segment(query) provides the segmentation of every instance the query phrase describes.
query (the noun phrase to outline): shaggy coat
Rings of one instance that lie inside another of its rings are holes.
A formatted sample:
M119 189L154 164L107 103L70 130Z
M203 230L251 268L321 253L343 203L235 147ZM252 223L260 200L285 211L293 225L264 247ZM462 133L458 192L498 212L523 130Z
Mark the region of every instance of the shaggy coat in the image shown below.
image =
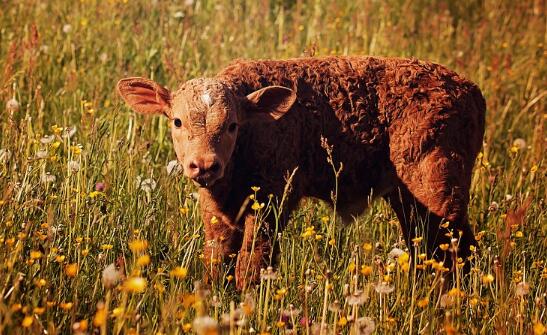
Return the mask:
M440 65L411 59L363 57L328 57L281 60L237 60L212 78L186 82L172 97L164 111L170 118L177 117L165 112L169 108L175 109L177 96L192 96L207 100L208 93L215 99L218 94L237 110L237 118L258 98L252 93L268 87L282 86L294 91L294 98L286 98L281 103L287 110L267 120L248 122L238 121L239 128L232 148L227 144L220 150L232 154L218 159L213 155L208 166L222 170L213 184L206 184L199 191L206 236L205 257L211 275L216 276L214 264L232 254L237 254L236 281L239 288L258 279L260 270L275 260L276 247L271 244L275 235L283 229L291 212L303 197L313 197L331 203L331 192L335 187L335 178L322 138L332 147L333 164L337 167L342 163L343 168L338 179L337 212L347 222L363 213L372 198L382 197L389 202L399 219L406 242L412 248L412 240L417 234L425 238L429 255L443 261L448 268L452 267L456 246L445 253L438 246L451 243L450 235L460 240L456 256L465 259L470 255L470 246L476 244L467 216L470 184L474 162L481 147L484 133L485 102L478 86ZM278 222L270 215L259 227L248 198L252 186L260 186L258 201L265 202L270 194L281 202L289 176L294 170L290 191L283 204L282 215ZM165 88L154 88L157 97L163 95ZM130 82L121 85L120 92L124 95L124 87L130 87ZM187 153L177 152L180 160Z

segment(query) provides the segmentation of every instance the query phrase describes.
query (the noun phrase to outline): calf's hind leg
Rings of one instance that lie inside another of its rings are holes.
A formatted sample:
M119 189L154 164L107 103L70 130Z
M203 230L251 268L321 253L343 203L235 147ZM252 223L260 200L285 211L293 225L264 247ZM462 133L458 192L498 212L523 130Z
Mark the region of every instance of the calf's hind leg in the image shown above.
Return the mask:
M476 241L468 220L467 211L472 164L469 160L465 160L455 152L447 153L439 148L433 150L419 162L401 171L397 171L400 181L399 186L383 197L391 204L399 219L406 242L412 248L412 239L420 235L426 239L428 256L444 262L445 267L453 269L455 258L462 258L465 262L471 253L470 247L476 245ZM458 246L456 254L449 249L445 251L439 247L444 244L451 245L451 238L458 238ZM467 261L463 272L469 271L469 265Z

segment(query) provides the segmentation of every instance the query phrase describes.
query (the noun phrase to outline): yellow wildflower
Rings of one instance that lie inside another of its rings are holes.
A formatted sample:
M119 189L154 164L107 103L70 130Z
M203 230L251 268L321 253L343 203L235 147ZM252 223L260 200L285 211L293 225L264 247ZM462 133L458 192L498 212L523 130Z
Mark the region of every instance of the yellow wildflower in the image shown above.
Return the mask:
M29 328L32 325L33 321L33 317L31 316L25 316L23 320L21 325L25 328Z
M60 303L59 306L62 309L66 311L70 310L73 306L73 303L71 302L62 302L64 303Z
M366 241L363 245L363 247L364 251L368 252L372 251L373 247L371 243L367 242Z
M144 292L147 286L147 281L145 278L139 277L132 277L127 279L124 283L123 287L126 291L134 293L140 293Z
M46 310L45 307L36 307L33 309L33 313L37 314L38 315L42 315L45 311Z
M370 276L368 275L372 274L373 270L372 266L366 265L362 265L361 268L360 272L365 276Z
M36 260L34 259L38 259L42 257L42 253L39 251L30 251L30 258Z
M112 312L112 316L116 318L122 316L124 312L124 308L122 307L117 307L115 308L114 308Z
M181 279L183 279L187 276L188 272L187 268L178 266L179 267L174 268L170 273L171 276Z
M545 334L546 330L547 330L545 326L539 321L535 322L534 321L533 330L534 334L537 335L541 335Z
M77 263L72 263L65 266L65 273L67 276L72 278L76 276L79 268Z
M107 319L107 311L105 308L103 303L99 303L97 306L97 310L95 314L92 322L95 327L100 327L104 325Z
M129 243L129 247L132 252L137 253L137 252L141 252L147 249L148 245L148 241L144 240L134 240L130 242Z
M419 300L418 299L417 305L421 308L425 308L429 303L429 299L426 297L424 298L423 298Z
M36 281L36 285L39 287L42 287L46 285L47 283L45 279L39 279Z
M137 262L136 262L138 266L142 267L146 266L150 264L150 256L148 255L141 255L137 260Z
M482 280L483 284L487 285L488 284L492 283L494 280L494 276L492 274L482 275Z
M189 333L191 331L192 327L190 323L184 323L182 329L183 327L183 332L185 333Z
M354 264L356 263L352 262L348 265L347 271L350 273L353 273L355 270L356 265Z

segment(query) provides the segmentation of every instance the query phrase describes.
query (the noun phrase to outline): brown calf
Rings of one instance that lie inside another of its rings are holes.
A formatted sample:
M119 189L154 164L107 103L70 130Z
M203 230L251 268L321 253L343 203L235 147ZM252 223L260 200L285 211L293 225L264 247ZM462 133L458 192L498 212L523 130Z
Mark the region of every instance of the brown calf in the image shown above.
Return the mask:
M118 82L118 92L135 111L144 114L163 114L170 119L175 150L185 174L199 185L200 206L205 226L205 258L209 261L237 253L236 280L238 288L257 280L260 269L268 265L272 252L273 217L267 217L262 229L256 229L253 209L244 208L243 215L238 215L253 186L260 186L259 198L272 194L280 199L284 191L287 174L298 168L292 180L292 190L284 205L280 229L285 225L289 214L303 197L314 197L330 202L335 178L321 142L323 136L332 147L335 165L342 161L344 167L339 178L337 213L346 221L363 213L372 197L382 197L390 202L399 219L407 245L416 235L418 225L423 224L429 255L445 261L445 266L451 267L453 263L437 246L450 243L449 230L459 239L458 256L466 259L475 240L467 218L467 210L472 169L483 140L485 109L484 98L476 85L440 65L416 60L366 57L330 57L256 61L241 60L234 62L214 77L193 79L182 84L174 93L152 81L141 78L127 78ZM444 220L451 222L447 229Z

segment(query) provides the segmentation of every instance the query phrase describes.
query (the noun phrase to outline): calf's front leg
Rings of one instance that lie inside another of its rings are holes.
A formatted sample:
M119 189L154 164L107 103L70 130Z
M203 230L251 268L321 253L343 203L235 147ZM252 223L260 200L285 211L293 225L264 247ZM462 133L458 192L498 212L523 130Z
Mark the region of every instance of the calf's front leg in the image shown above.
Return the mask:
M244 225L243 239L237 261L235 270L236 280L236 286L238 290L242 290L251 284L259 282L261 269L266 269L275 257L275 249L272 243L272 238L269 233L268 224L257 219L255 215L249 214L245 216Z
M242 229L236 225L230 217L209 204L204 207L202 203L202 218L204 222L205 237L204 248L205 278L208 282L219 278L220 270L221 265L229 261L231 255L236 255L240 248L243 235Z

